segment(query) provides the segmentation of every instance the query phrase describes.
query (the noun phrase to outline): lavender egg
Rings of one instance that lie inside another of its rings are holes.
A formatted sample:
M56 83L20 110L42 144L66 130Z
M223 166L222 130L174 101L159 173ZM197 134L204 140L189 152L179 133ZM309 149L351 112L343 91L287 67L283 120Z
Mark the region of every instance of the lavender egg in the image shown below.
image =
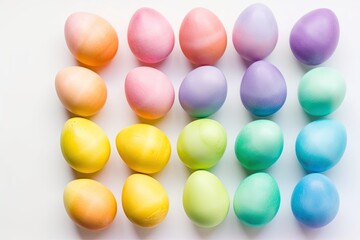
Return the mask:
M295 57L302 63L308 65L317 65L323 63L332 56L337 46L339 39L339 22L334 12L329 9L323 8L311 11L299 19L294 26L290 35L290 47Z
M282 74L275 66L268 62L263 60L255 62L249 66L244 75L240 87L240 95L242 102L246 109L254 115L261 116L268 116L278 111L283 105L286 99L287 93L287 89L285 80Z
M224 102L226 98L227 94L227 84L226 79L222 71L217 68L213 66L201 66L189 72L182 82L179 89L179 100L182 107L190 116L200 118L207 117L211 115L220 109Z
M232 40L235 48L239 55L245 59L251 61L255 61L263 59L271 53L275 47L278 39L278 28L276 20L271 10L265 5L261 3L257 3L249 6L240 14L235 23L233 30Z

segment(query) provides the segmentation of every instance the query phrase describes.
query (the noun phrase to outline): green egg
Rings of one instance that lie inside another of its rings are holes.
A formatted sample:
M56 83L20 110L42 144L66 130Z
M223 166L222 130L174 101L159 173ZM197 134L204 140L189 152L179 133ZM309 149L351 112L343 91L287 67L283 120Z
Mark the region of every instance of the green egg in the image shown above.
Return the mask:
M244 167L252 171L258 171L263 170L269 167L275 163L281 155L283 148L284 143L283 136L281 129L276 123L270 120L264 119L259 119L251 122L244 126L237 136L235 143L235 153L238 160L242 165Z
M237 189L234 196L233 203L234 211L236 215L241 222L246 225L255 227L262 226L270 222L276 215L280 206L280 192L276 180L270 175L266 173L262 172L260 173L256 173L249 176L242 180Z
M345 96L346 88L345 80L337 70L327 67L319 67L311 70L304 75L299 84L298 89L298 99L301 106L305 112L313 116L324 116L329 114L335 111L341 104Z

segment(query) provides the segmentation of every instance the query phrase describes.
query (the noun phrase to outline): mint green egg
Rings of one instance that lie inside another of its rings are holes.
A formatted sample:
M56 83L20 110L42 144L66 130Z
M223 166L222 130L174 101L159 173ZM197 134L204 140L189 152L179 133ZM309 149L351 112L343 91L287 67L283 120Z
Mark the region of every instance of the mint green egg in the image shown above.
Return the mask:
M266 169L272 165L277 161L281 154L283 149L284 141L282 131L280 127L274 122L270 120L264 119L259 119L261 120L256 120L249 123L243 127L237 136L235 143L235 153L238 160L246 169L253 171L258 171Z
M234 211L236 215L241 222L246 225L255 227L262 226L270 222L276 215L279 209L281 200L279 188L277 183L275 179L270 175L268 173L260 172L251 175L242 180L234 194L233 205Z
M214 120L210 119L199 119L190 123L183 128L178 137L177 144L177 152L180 159L187 167L194 170L203 169L208 169L212 167L220 160L224 153L226 148L227 142L227 137L226 132L224 128L221 124Z
M222 223L228 214L230 206L230 201L228 193L225 187L219 178L215 175L205 170L197 170L190 175L185 184L183 192L183 207L187 216L196 225L205 228L212 228Z
M345 96L346 88L345 80L337 70L327 67L319 67L311 70L306 73L300 81L298 88L298 99L300 104L304 111L310 115L315 116L324 116L329 114L335 111L341 104Z

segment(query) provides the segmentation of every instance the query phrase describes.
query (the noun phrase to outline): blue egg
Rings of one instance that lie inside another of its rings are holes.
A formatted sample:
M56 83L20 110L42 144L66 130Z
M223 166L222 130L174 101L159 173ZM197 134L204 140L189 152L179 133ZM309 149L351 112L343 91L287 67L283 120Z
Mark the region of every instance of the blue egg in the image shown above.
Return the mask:
M302 178L294 188L291 199L291 206L293 214L298 221L308 227L315 228L320 228L330 223L336 217L339 207L339 196L336 188L329 178L322 174L318 173L311 173Z
M335 166L339 162L345 151L347 140L347 136L345 128L340 122L333 119L320 119L310 123L303 128L298 135L296 141L296 155L300 163L307 172L323 172Z

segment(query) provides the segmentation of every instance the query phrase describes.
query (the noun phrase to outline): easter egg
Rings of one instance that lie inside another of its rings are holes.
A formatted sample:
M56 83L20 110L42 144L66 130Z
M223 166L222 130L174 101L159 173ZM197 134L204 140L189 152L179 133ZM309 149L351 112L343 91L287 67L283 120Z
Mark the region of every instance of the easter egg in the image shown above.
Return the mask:
M127 34L128 43L131 50L134 55L142 62L152 64L160 62L167 58L172 51L174 47L174 33L170 24L167 20L162 14L155 10L147 7L144 7L137 10L132 17L129 24Z
M268 116L278 111L283 105L286 99L287 93L287 89L285 80L282 74L275 66L268 62L263 60L261 60L251 64L246 70L241 82L240 89L240 96L243 104L248 111L254 115L261 116Z
M152 177L144 174L135 173L129 176L126 180L123 186L122 193L122 207L125 214L130 221L135 224L141 227L148 228L154 227L159 225L166 217L168 212L169 206L169 202L167 194L161 183Z
M237 19L233 28L232 40L235 48L239 55L245 59L249 61L257 61L265 58L272 52L276 45L278 38L278 28L276 20L270 8L265 5L261 3L255 3L244 9Z
M337 70L327 67L317 67L307 72L300 81L298 88L298 99L300 104L304 111L310 115L317 116L324 116L329 114L335 111L341 104L345 96L346 91L346 87L345 80Z
M337 46L339 39L339 23L336 15L332 10L325 8L319 8L309 12L300 18L293 27L290 34L290 47L295 57L302 63L308 65L317 65L323 63L331 57Z
M323 172L335 166L339 162L345 151L347 142L347 136L345 127L338 121L333 119L319 119L321 120L316 120L306 125L300 132L297 137L295 147L297 159L305 170L309 172Z
M244 224L250 226L257 227L262 226L269 223L276 215L280 206L281 197L278 185L276 181L272 176L267 173L260 172L262 173L255 173L247 177L241 181L235 192L233 203L234 212L239 220Z
M137 172L148 174L156 173L160 171L165 167L169 160L171 152L171 145L166 135L157 127L147 124L135 124L121 130L116 137L116 148L121 158L129 168Z
M189 72L181 83L179 90L179 100L182 107L190 116L202 118L203 117L207 117L218 111L221 107L225 101L227 94L227 84L226 79L223 73L217 68L213 66L201 66Z
M180 159L187 167L194 170L201 169L208 169L214 166L220 160L224 153L226 148L227 141L227 137L226 132L224 128L221 124L214 120L210 119L198 119L186 125L181 131L178 137L177 144L177 152Z
M227 37L225 29L221 21L214 13L207 9L199 7L191 10L184 18L181 24L179 32L179 41L182 52L191 63L195 65L212 65L220 59L224 53L227 45Z
M291 198L291 207L293 214L297 220L305 226L313 228L319 228L328 224L336 217L339 207L339 195L337 189L329 178L322 174L318 173L312 173L305 176L298 182L293 191Z
M146 119L158 119L166 115L170 110L174 101L174 89L172 84L168 77L163 73L161 71L151 67L136 67L127 74L125 81L125 93L127 101L131 108L140 117Z
M107 228L112 224L117 212L117 203L115 197L109 189L101 183L91 179L76 179L67 184L63 193L63 201L65 209L68 215L72 220L75 223L79 226L89 230L99 230Z
M87 117L94 115L100 111L103 107L106 101L107 97L107 88L105 83L103 79L96 73L86 68L78 66L71 66L63 69L58 72L55 79L55 86L57 94L61 102L66 109L70 112L78 116Z
M62 129L60 143L63 156L69 165L75 170L82 173L93 173L102 169L108 161L111 150L109 140L104 131L95 123L87 119L78 117L74 117L67 120Z
M283 149L284 141L282 132L280 127L273 121L264 119L259 119L261 120L256 120L249 123L243 127L237 136L235 143L235 153L238 160L243 167L252 171L258 171L266 169L273 165L277 161L281 154Z
M116 31L108 21L96 14L84 12L77 12L72 14L67 18L64 31L65 33L65 39L68 47L73 56L80 62L89 66L100 66L104 65L113 59L118 49L118 37Z
M222 223L228 214L230 202L227 190L219 178L215 175L205 170L197 170L188 177L183 190L183 207L185 212L191 221L197 226L205 228L212 228Z

